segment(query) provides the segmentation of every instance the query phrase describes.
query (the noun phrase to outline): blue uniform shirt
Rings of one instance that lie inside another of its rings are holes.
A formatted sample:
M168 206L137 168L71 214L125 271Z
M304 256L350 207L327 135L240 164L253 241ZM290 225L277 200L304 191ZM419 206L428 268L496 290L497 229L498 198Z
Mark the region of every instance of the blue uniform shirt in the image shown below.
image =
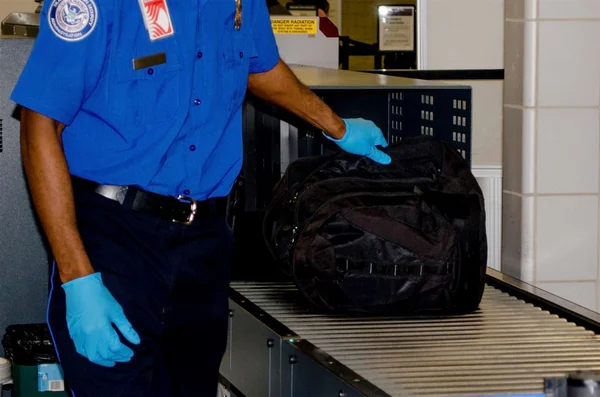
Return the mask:
M64 150L71 174L101 183L136 186L165 195L185 195L200 199L227 195L241 168L242 158L241 105L246 91L248 74L270 70L277 64L279 57L265 0L242 0L242 22L239 31L234 26L236 0L167 0L174 35L151 42L137 0L46 0L41 16L40 31L29 59L11 96L13 101L67 125L63 135ZM143 68L134 68L133 60L162 53L166 56L166 62Z

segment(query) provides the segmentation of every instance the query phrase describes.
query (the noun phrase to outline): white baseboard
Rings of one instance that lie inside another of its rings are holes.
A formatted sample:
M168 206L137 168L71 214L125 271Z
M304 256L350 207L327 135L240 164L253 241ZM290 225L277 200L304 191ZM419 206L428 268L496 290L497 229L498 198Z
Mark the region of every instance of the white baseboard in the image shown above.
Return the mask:
M501 236L502 230L502 166L473 166L472 171L482 189L485 201L486 219L486 225L488 241L488 267L500 271L501 265L501 246L502 240Z

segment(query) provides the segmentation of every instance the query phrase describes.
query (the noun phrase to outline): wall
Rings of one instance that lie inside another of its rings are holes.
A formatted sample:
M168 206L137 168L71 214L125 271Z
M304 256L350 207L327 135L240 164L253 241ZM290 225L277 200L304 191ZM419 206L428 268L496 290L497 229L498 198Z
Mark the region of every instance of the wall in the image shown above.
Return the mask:
M2 132L2 151L0 151L0 214L0 339L8 325L45 321L45 315L48 291L49 271L49 259L43 243L41 229L32 215L33 210L29 197L21 160L19 137L19 123L13 116L15 104L10 101L9 96L30 52L34 40L28 39L10 38L6 39L0 38L0 70L2 74L0 81L0 121ZM0 346L0 357L3 350Z
M425 12L427 27L425 33L426 37L425 60L427 69L503 69L503 14L504 0L428 0L419 2Z
M6 16L12 12L33 12L37 7L38 3L36 3L32 0L0 0L0 21L3 20Z
M503 271L523 279L594 310L599 310L599 237L600 79L600 47L597 43L600 32L600 0L506 0L505 48L504 159Z
M503 43L504 31L504 0L419 0L417 12L422 12L425 26L419 30L422 37L421 45L423 69L433 70L440 69L502 69L504 65ZM450 84L465 84L473 87L473 164L477 166L496 166L502 164L502 111L503 81L471 81L466 80L457 82L449 80Z
M503 115L503 82L499 80L462 80L460 81L442 81L448 84L454 84L467 85L472 87L472 113L473 117L472 124L473 133L472 142L472 162L474 166L502 166L502 137Z
M418 6L425 24L421 29L422 68L431 70L440 69L503 69L504 50L504 0L420 0ZM450 84L461 84L470 85L473 90L472 110L473 120L472 161L475 173L486 197L487 226L488 230L489 266L498 270L501 268L502 168L503 81L464 80L446 82Z
M504 0L417 0L418 11L423 13L426 21L421 34L425 40L424 49L425 69L503 69ZM450 84L464 84L473 86L473 127L474 131L473 144L473 164L480 166L497 166L502 164L502 81L449 81ZM373 43L377 41L377 4L391 4L384 0L342 0L342 34L362 42ZM350 69L370 69L374 67L372 57L351 57Z
M428 69L501 69L503 65L503 10L504 0L417 0L418 12L423 12L426 20L426 28L422 34L426 41L425 56ZM377 42L377 4L402 3L402 0L395 1L377 0L342 0L343 34L362 42L373 43ZM358 57L350 62L353 69L366 68L373 68L372 58Z

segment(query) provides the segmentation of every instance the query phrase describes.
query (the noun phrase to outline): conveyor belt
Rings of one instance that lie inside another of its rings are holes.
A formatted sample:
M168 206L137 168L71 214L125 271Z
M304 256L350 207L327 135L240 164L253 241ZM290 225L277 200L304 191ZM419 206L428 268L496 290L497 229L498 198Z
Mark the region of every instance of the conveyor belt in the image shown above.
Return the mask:
M479 310L470 315L432 319L420 318L403 319L393 318L354 318L316 314L297 304L289 297L294 295L295 289L291 284L235 282L232 288L279 322L391 396L465 396L498 395L513 393L542 393L544 377L562 376L569 371L595 369L600 369L600 341L597 335L560 317L509 295L488 285Z

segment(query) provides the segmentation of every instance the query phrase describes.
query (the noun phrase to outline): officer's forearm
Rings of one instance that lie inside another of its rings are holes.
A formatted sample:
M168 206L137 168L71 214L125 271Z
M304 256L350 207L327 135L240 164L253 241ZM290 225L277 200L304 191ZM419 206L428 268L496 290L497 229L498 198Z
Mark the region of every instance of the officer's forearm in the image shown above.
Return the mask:
M249 78L249 91L258 97L272 103L297 115L335 139L341 138L345 132L345 125L341 118L315 94L298 80L294 74L284 62L280 61L276 67L266 73L251 74Z
M63 127L54 121L33 111L24 109L21 116L21 153L31 195L42 225L55 257L61 280L66 282L79 277L91 274L93 271L77 229L71 180L60 137Z

